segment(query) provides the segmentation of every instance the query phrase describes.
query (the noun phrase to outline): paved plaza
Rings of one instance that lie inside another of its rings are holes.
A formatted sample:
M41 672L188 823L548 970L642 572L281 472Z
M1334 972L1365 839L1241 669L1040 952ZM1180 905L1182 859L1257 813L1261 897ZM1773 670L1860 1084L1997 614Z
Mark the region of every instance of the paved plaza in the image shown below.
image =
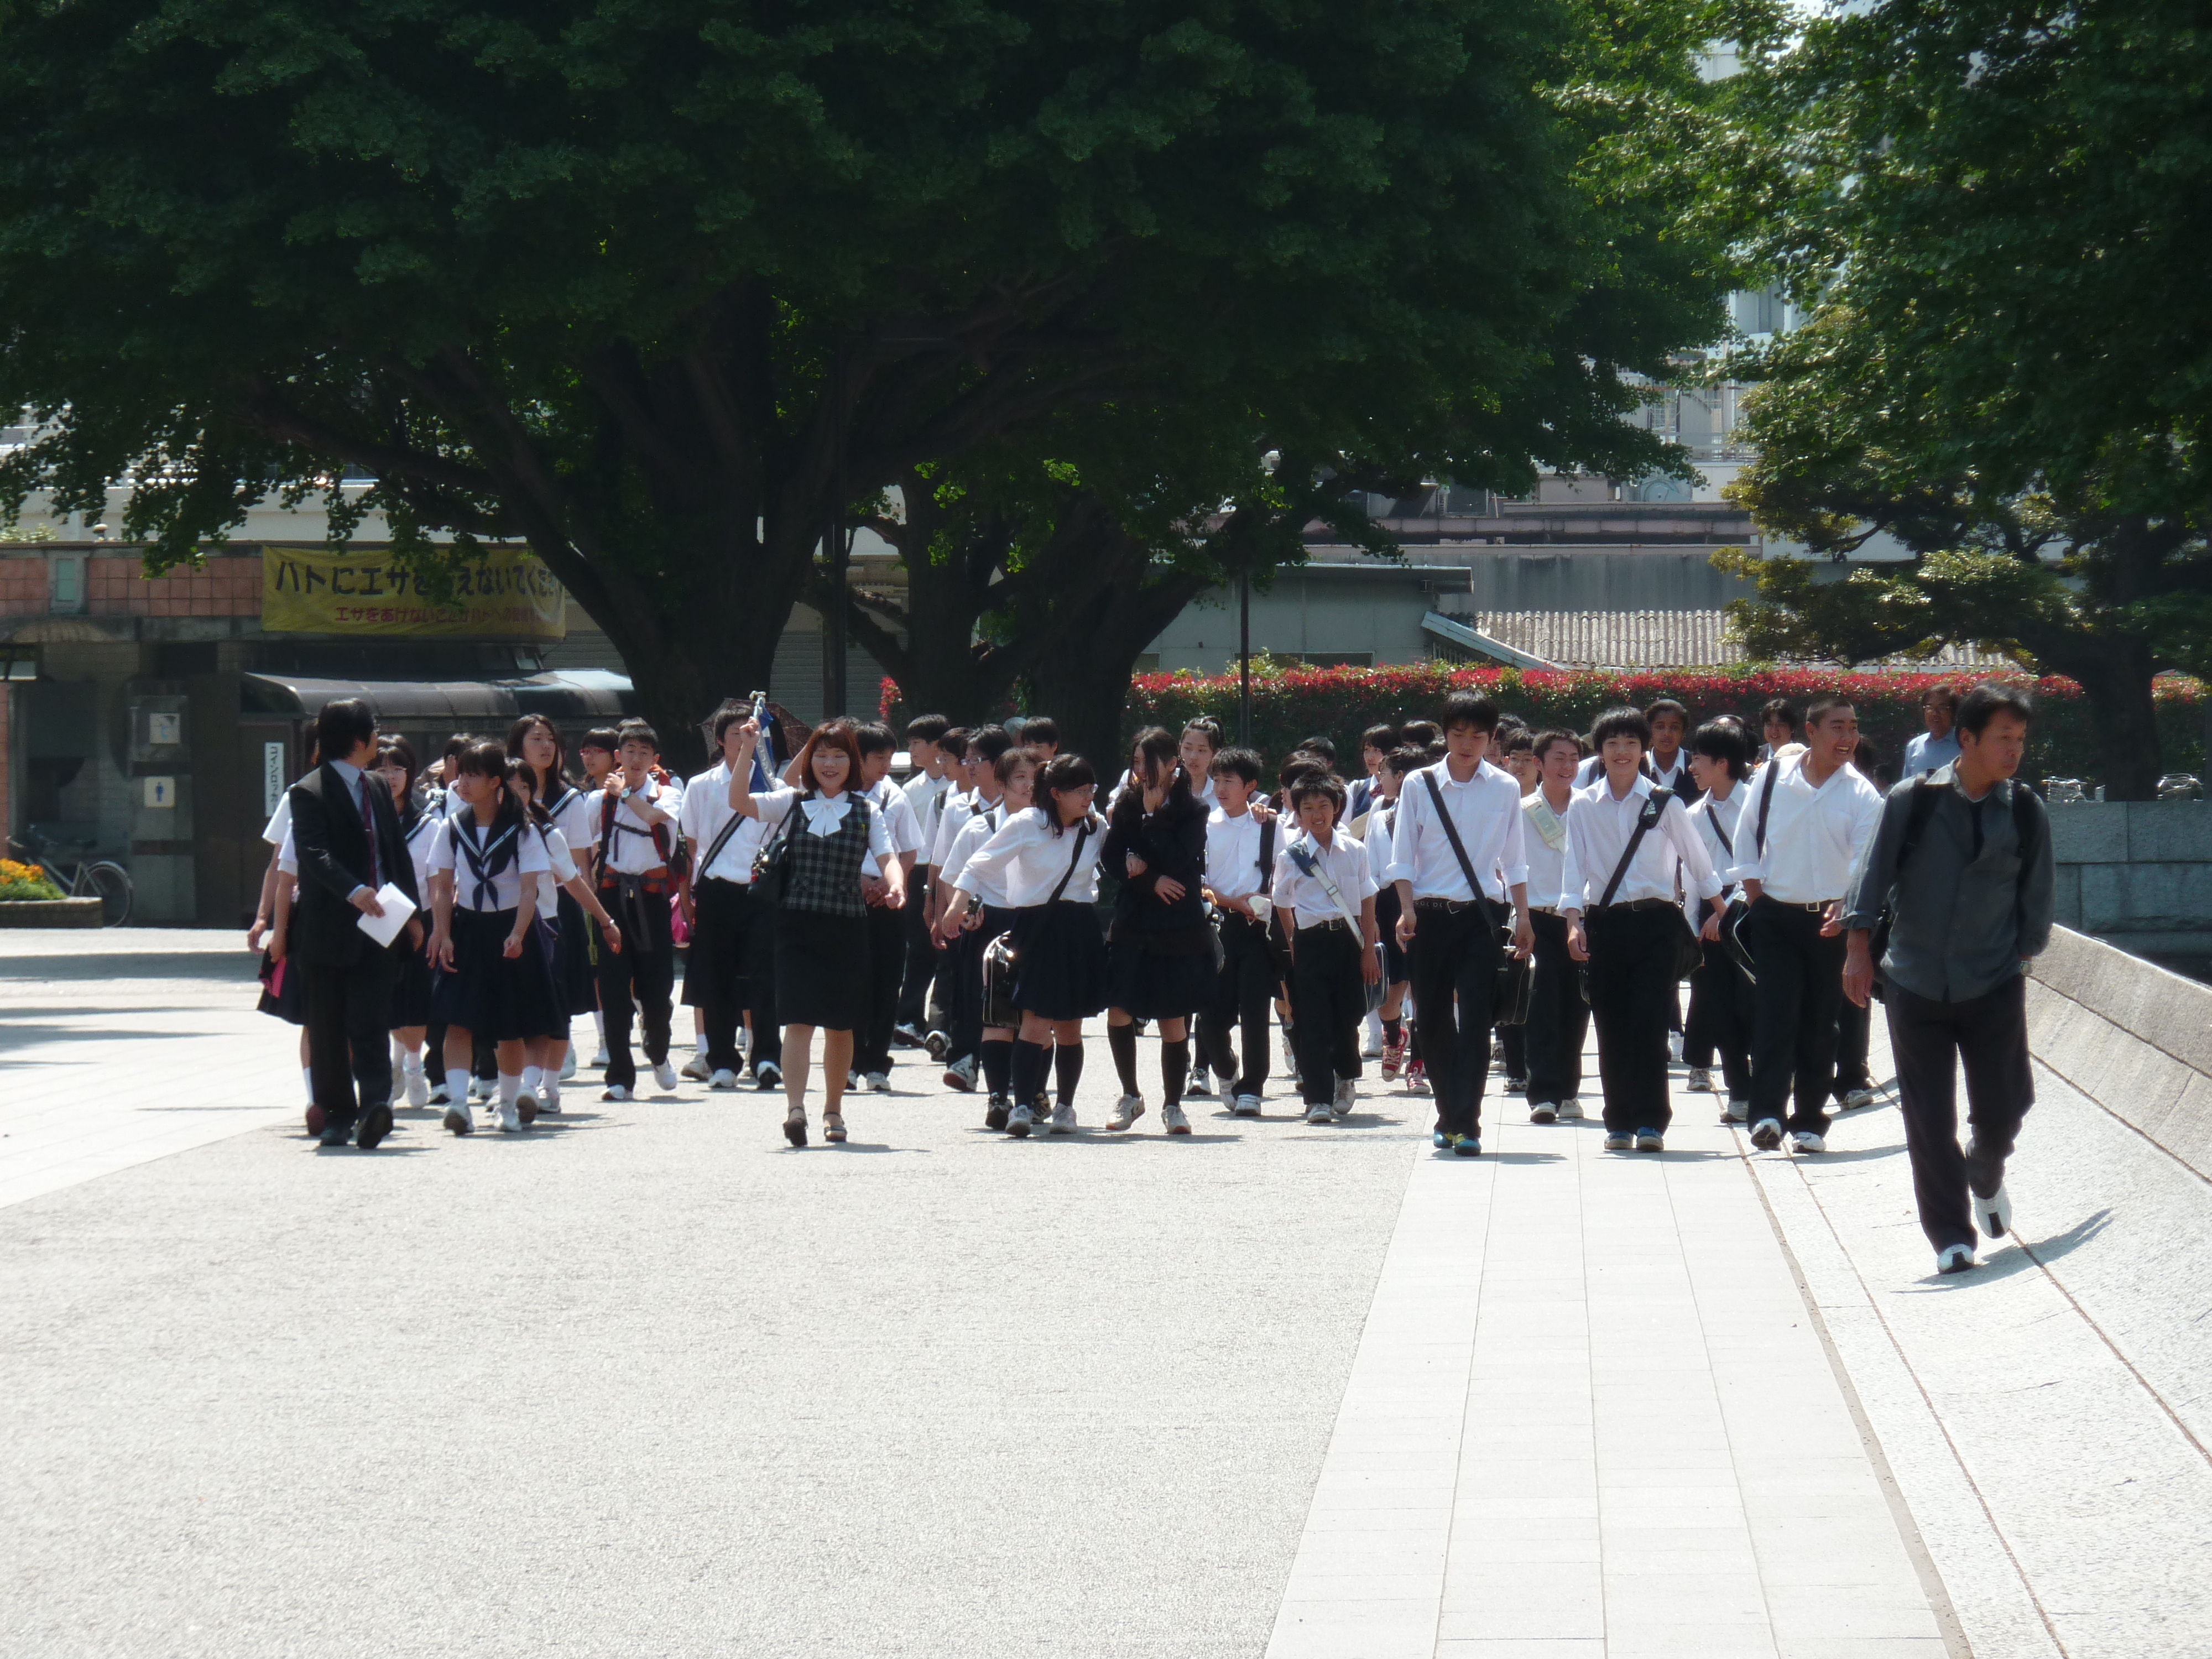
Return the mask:
M1348 1123L1309 1128L1280 1092L1257 1123L1196 1104L1190 1141L1100 1130L1115 1090L1102 1039L1091 1045L1076 1137L1011 1142L913 1059L890 1096L854 1099L849 1146L786 1149L780 1096L678 1094L606 1106L580 1077L558 1122L455 1142L419 1112L376 1154L320 1151L301 1133L295 1033L252 1012L252 963L232 934L0 933L0 1398L5 1398L0 1654L46 1656L1238 1656L1249 1659L1894 1659L2211 1654L2212 1195L2197 1173L2045 1071L2011 1179L2022 1236L1970 1276L1939 1280L1916 1224L1894 1108L1838 1118L1824 1158L1757 1153L1675 1074L1677 1120L1662 1156L1606 1155L1595 1120L1538 1127L1493 1099L1480 1161L1432 1155L1426 1101L1370 1083Z

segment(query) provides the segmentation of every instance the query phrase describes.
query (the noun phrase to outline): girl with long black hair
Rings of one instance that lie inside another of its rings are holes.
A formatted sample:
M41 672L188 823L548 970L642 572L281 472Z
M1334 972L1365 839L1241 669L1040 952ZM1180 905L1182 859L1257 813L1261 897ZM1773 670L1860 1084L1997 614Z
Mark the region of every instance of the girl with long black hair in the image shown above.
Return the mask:
M458 757L446 817L429 854L434 923L428 949L434 969L431 1013L447 1027L445 1057L449 1098L444 1125L459 1135L474 1129L467 1097L474 1034L481 1031L496 1048L498 1127L509 1133L524 1127L518 1105L528 1042L566 1033L567 1015L560 1011L544 945L532 923L538 908L538 877L551 869L545 842L528 825L503 747L491 741L471 743Z
M544 844L550 868L538 878L537 913L533 924L550 965L557 1009L569 1016L590 1012L596 993L596 981L589 961L553 918L572 909L598 926L602 949L618 952L623 941L619 927L585 879L564 835L536 798L532 769L526 764L516 767L508 787L517 796L532 826ZM520 1103L526 1114L533 1101L538 1110L557 1116L562 1109L560 1090L571 1047L566 1029L556 1036L529 1041Z
M1107 963L1108 1038L1123 1094L1107 1127L1126 1131L1146 1109L1136 1079L1136 1019L1157 1020L1161 1041L1162 1127L1170 1136L1191 1133L1182 1103L1189 1061L1188 1018L1212 994L1213 937L1204 905L1206 808L1195 796L1175 737L1163 727L1150 727L1136 737L1129 775L1111 806L1101 864L1121 878L1109 931Z

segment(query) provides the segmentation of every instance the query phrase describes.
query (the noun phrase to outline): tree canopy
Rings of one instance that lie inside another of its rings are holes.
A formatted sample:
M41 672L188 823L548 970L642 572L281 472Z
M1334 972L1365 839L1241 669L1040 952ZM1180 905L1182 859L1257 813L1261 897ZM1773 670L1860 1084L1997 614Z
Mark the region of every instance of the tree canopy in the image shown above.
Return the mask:
M44 483L67 510L123 477L138 483L125 527L159 565L188 558L270 491L327 489L349 467L377 481L360 510L382 509L399 544L433 574L490 538L525 538L614 640L663 726L686 726L731 687L761 682L830 524L915 470L1024 437L1072 410L1266 404L1275 424L1302 398L1340 427L1374 416L1376 397L1442 410L1512 464L1573 451L1635 398L1626 377L1711 329L1718 289L1709 241L1682 233L1680 172L1634 163L1620 135L1655 128L1703 14L1673 0L1412 0L1386 7L1140 0L1112 7L866 0L772 9L722 0L461 0L267 6L248 0L47 0L9 13L0 65L0 401L33 408L46 435L0 467L0 506Z

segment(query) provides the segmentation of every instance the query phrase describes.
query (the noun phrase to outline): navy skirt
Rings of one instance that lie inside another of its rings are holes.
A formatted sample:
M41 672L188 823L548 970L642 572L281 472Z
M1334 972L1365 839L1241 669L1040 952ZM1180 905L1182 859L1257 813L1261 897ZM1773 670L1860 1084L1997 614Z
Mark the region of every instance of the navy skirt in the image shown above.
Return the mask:
M437 970L434 977L430 1022L466 1030L480 1041L496 1042L566 1036L569 1018L556 1001L552 970L538 927L526 932L520 957L509 959L502 950L514 926L514 911L483 912L457 908L452 915L454 968Z
M571 893L562 890L558 893L553 952L553 972L557 1007L569 1015L590 1014L597 1006L597 979L593 945L599 930Z
M1100 1012L1107 1006L1106 949L1095 910L1088 902L1065 900L1048 905L1028 907L1017 910L1011 932L1017 958L1013 1003L1022 1012L1054 1021L1082 1018Z
M1204 929L1185 929L1166 939L1139 933L1111 941L1107 949L1106 1006L1146 1019L1184 1019L1199 1008L1210 1006L1218 996L1210 926ZM1206 934L1194 941L1203 950L1191 948L1194 942L1181 934Z

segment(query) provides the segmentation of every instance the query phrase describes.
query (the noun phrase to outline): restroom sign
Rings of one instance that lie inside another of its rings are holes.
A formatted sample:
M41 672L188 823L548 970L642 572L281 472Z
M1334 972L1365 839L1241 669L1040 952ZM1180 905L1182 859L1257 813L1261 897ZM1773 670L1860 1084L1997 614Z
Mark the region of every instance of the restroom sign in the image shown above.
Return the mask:
M172 775L149 775L142 779L144 808L154 810L172 809L176 805L176 779Z

